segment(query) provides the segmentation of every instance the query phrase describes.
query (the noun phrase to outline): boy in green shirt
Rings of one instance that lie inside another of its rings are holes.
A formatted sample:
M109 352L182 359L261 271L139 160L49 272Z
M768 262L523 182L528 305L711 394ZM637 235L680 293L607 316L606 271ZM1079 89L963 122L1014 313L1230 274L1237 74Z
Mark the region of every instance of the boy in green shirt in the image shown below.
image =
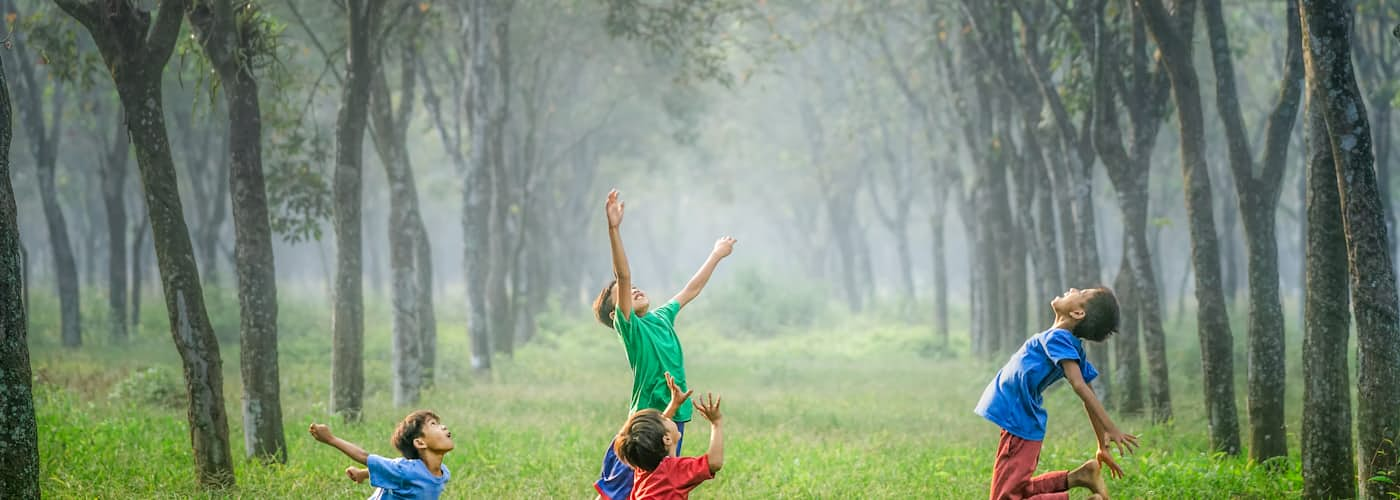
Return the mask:
M619 230L623 217L624 203L618 199L618 191L612 190L607 197L606 210L615 279L602 290L592 306L600 322L616 331L626 351L629 364L633 372L633 382L630 413L647 409L664 410L672 397L664 376L669 372L682 391L686 388L683 350L673 327L676 314L700 293L708 281L719 261L731 254L735 239L727 237L719 238L707 260L681 291L662 307L649 311L650 302L646 294L633 285ZM624 500L629 496L633 481L633 470L619 459L609 442L596 489L601 498ZM672 417L683 436L685 423L691 419L692 408L683 404ZM676 449L680 450L681 440L677 440Z

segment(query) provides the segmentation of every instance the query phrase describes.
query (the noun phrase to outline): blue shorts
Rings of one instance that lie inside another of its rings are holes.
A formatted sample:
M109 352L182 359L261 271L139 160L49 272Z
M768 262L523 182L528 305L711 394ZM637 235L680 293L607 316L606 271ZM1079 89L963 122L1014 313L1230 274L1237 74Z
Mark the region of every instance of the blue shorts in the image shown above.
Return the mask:
M605 499L614 500L626 500L630 495L633 486L634 476L632 468L620 460L615 453L612 442L609 442L603 461L599 479L594 485L599 495ZM678 429L683 437L676 443L678 453L683 443L686 422L676 422Z

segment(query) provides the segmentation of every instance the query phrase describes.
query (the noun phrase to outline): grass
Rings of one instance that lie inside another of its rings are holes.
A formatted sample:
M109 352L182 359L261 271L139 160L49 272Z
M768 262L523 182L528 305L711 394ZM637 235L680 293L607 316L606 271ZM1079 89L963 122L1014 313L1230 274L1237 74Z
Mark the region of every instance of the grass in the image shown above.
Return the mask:
M760 337L724 329L720 308L702 300L679 317L692 388L724 394L727 424L726 469L695 491L695 498L985 498L999 430L970 411L999 363L967 358L965 333L954 332L952 349L935 348L928 325L902 323L886 312L857 316L825 311L819 325L783 328ZM143 368L162 366L179 371L178 357L165 327L163 304L148 296L142 325L127 344L117 345L102 339L102 301L88 299L86 346L72 351L57 346L57 302L36 292L31 342L35 370L43 495L52 498L364 498L371 488L351 483L340 473L351 462L332 448L315 443L304 430L310 423L327 421L330 334L327 303L284 298L281 310L281 381L289 459L286 465L265 466L242 460L236 301L225 294L210 297L211 315L224 343L225 397L237 470L237 488L209 494L196 488L184 410L109 399L114 387ZM489 380L472 375L460 308L440 305L438 384L424 394L422 407L435 409L452 429L457 447L445 460L454 473L444 498L590 498L603 451L627 412L630 377L621 345L583 310L544 313L540 336L509 359L499 359ZM1173 422L1157 426L1142 418L1120 418L1119 425L1143 438L1139 454L1120 460L1129 477L1108 482L1116 498L1280 498L1300 495L1296 434L1289 433L1291 455L1279 470L1249 463L1245 458L1210 455L1199 384L1199 358L1193 330L1172 329ZM390 405L389 312L378 299L367 309L366 406L362 424L331 423L337 434L378 454L393 454L388 438L396 421L410 410ZM1050 419L1040 470L1071 468L1092 456L1095 444L1081 406L1062 383L1046 396ZM1298 348L1290 354L1289 425L1293 433L1299 427ZM702 454L710 433L698 415L685 440L685 455ZM1242 377L1237 394L1244 409Z

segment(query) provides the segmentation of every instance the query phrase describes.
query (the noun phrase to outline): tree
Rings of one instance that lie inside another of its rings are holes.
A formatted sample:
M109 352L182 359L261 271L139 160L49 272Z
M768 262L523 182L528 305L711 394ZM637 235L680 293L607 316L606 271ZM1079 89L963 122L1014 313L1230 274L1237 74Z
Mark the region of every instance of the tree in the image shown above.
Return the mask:
M220 349L204 306L202 289L189 235L182 212L164 119L160 78L178 37L189 0L168 0L161 3L155 16L128 1L103 4L79 0L57 0L60 7L88 29L111 73L126 113L126 124L136 150L149 213L171 333L183 363L189 400L188 417L199 484L210 487L232 486L234 481L223 395Z
M67 92L65 78L55 78L51 93L46 91L42 75L38 74L38 54L30 50L25 36L13 36L18 72L17 89L21 96L17 103L36 167L40 193L55 266L60 307L62 344L67 347L78 347L82 344L80 298L78 276L72 242L68 233L68 224L60 204L56 184L59 138ZM4 8L7 14L16 12L14 6L6 0Z
M1248 254L1249 319L1248 334L1248 407L1251 435L1250 455L1257 462L1287 455L1287 438L1284 420L1285 382L1285 346L1283 312L1279 287L1278 248L1275 224L1278 200L1282 190L1288 147L1301 97L1303 72L1300 38L1295 0L1290 0L1285 8L1287 31L1283 74L1276 103L1268 119L1263 158L1256 163L1251 152L1237 94L1230 42L1219 0L1205 0L1204 10L1216 76L1217 108L1224 125Z
M1321 88L1310 85L1307 104L1306 245L1303 363L1304 395L1300 441L1304 495L1309 498L1354 498L1356 490L1352 424L1351 392L1347 359L1350 322L1347 282L1347 243L1342 221L1340 196L1337 187L1336 165L1325 120L1322 115Z
M127 236L128 228L125 197L127 172L131 147L121 124L125 119L119 110L114 122L109 125L113 136L106 145L106 152L101 162L100 172L108 232L109 321L110 335L114 340L123 341L128 337L127 322Z
M388 65L384 63L383 45L377 52L377 66L370 92L371 136L385 169L388 181L390 210L388 228L392 280L394 401L396 406L412 406L417 404L420 390L425 384L425 372L430 374L434 335L430 333L423 314L432 315L431 282L422 282L426 274L419 268L429 265L430 255L426 231L419 210L418 196L408 149L406 132L412 116L418 73L418 40L410 37L400 41L399 96L397 109L393 104L388 87ZM410 23L403 28L406 33L419 33L423 25L423 13L415 3L403 2L392 9L408 13ZM390 24L379 39L387 39L394 26ZM396 14L394 20L402 19L404 14Z
M269 39L267 21L251 0L198 0L187 14L207 57L218 75L228 108L229 185L235 230L235 267L240 305L240 365L243 384L243 421L246 455L268 461L286 463L286 447L281 415L277 338L277 290L266 189L264 184L262 160L262 124L257 80L254 74L256 61L268 55L257 51L266 49ZM214 268L211 260L207 268Z
M9 86L2 61L0 61L0 385L6 389L0 392L0 424L6 431L0 434L0 490L20 498L40 498L39 480L40 476L37 431L27 337L27 323L21 271L21 258L16 198L11 183L9 152L12 137Z
M384 0L348 0L348 59L336 129L336 167L333 179L334 225L337 250L334 299L331 401L330 411L352 421L361 419L364 387L363 360L363 284L361 203L362 199L362 148L367 119L370 86L374 75L374 58L371 42Z
M1378 499L1400 495L1397 466L1400 452L1400 310L1397 301L1396 278L1390 253L1382 197L1376 178L1370 130L1365 107L1355 79L1350 48L1353 11L1344 0L1302 0L1300 10L1307 83L1322 97L1317 102L1326 123L1336 169L1351 275L1350 287L1358 341L1358 459L1363 498Z
M1159 0L1136 0L1149 32L1156 41L1168 73L1177 110L1182 167L1195 277L1198 329L1201 348L1206 407L1209 417L1212 449L1232 455L1238 454L1240 448L1237 411L1234 398L1232 340L1221 280L1221 267L1219 245L1215 224L1208 164L1205 155L1204 122L1198 80L1190 54L1190 32L1179 32Z

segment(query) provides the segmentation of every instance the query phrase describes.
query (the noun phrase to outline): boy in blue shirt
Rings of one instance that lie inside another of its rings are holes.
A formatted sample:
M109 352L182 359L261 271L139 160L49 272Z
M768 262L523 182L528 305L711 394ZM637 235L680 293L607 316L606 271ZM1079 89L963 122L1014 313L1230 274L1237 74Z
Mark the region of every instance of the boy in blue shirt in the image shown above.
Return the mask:
M338 449L356 462L367 465L367 469L352 467L346 468L346 473L353 481L360 482L367 478L376 489L369 499L438 499L451 473L443 462L444 455L454 448L451 433L434 412L427 410L418 410L409 414L395 429L391 442L402 454L402 458L390 459L369 453L359 446L334 436L328 426L321 424L312 424L309 430L315 439Z
M986 388L974 412L1003 428L993 471L990 499L1068 499L1069 488L1082 487L1092 490L1091 499L1108 499L1108 492L1099 467L1106 466L1114 477L1122 478L1123 472L1108 451L1110 442L1129 454L1137 445L1137 437L1121 432L1108 415L1088 384L1099 375L1087 359L1081 340L1102 341L1118 329L1119 317L1118 303L1111 290L1104 288L1082 290L1072 289L1051 301L1056 320L1051 329L1033 336L1022 345ZM1042 403L1042 392L1061 378L1065 378L1082 401L1098 441L1097 456L1072 471L1057 471L1031 477L1037 467L1047 419Z

